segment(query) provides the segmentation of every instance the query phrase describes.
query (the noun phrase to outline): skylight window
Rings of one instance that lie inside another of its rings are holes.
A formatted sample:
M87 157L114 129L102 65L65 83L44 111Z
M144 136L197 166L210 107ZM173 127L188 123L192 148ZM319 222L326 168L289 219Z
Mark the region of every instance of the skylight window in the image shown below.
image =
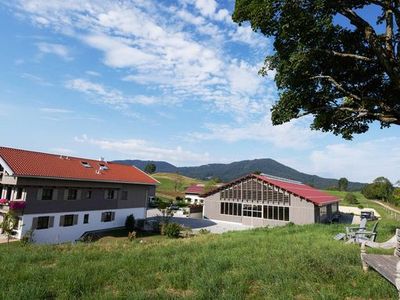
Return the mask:
M84 161L81 161L82 166L86 168L91 168L91 166L88 162Z
M102 164L98 164L100 165L100 169L103 170L108 170L109 169L107 165L100 163Z

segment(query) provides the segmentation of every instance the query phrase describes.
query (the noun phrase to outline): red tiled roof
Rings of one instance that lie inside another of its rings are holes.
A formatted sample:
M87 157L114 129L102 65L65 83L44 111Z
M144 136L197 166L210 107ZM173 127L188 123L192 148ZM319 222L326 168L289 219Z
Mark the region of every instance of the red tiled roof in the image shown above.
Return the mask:
M190 186L186 189L185 194L203 194L204 192L204 186L198 185L192 185Z
M289 192L297 196L305 199L317 205L323 205L331 203L338 202L340 199L325 192L301 183L290 181L281 180L261 175L250 174L227 184L202 196L207 196L215 193L227 187L228 186L233 185L243 180L250 178L257 178L267 183L271 184Z
M94 181L133 183L156 185L158 181L135 167L126 165L89 159L56 155L10 148L0 147L0 157L4 160L7 165L13 172L15 176L24 177L38 177L63 179ZM87 168L82 165L82 162L87 162L91 167ZM101 170L100 164L105 165L107 169Z

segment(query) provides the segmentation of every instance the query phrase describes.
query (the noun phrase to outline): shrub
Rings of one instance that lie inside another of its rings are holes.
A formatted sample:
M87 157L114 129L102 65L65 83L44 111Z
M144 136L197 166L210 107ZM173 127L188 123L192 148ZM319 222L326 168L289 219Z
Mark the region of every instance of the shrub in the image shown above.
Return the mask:
M23 245L25 245L33 243L34 239L34 230L28 230L25 234L21 239L22 246Z
M182 197L178 196L177 195L175 199L177 200L175 201L181 201L184 199Z
M175 238L179 237L181 230L183 229L181 225L176 223L169 223L167 224L163 224L163 233L167 236L171 238Z
M361 205L358 205L359 210L360 209L364 209L364 206L360 204Z
M132 214L128 216L127 217L125 223L125 228L129 231L127 232L132 232L135 228L135 219L133 215Z
M201 234L209 234L210 232L211 231L203 228L199 230L198 233Z
M128 235L128 240L131 241L135 240L136 239L136 235L137 235L136 231L131 231L133 232L129 232Z
M347 193L344 198L344 200L350 204L357 204L359 203L356 197L353 193Z

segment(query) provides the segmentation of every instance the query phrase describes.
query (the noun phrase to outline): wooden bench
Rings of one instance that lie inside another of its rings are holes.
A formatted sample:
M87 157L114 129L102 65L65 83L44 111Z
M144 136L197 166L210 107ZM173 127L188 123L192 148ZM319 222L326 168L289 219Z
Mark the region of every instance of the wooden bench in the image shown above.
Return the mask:
M390 282L395 286L398 291L400 300L400 229L396 229L396 235L397 241L394 252L394 255L367 254L366 251L365 243L362 243L361 250L361 257L363 269L366 273L369 267L373 268L373 269L379 273Z

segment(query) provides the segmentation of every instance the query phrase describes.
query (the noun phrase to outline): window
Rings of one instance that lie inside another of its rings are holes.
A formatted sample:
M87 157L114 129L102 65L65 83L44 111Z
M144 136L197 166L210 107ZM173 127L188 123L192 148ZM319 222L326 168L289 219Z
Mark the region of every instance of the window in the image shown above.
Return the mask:
M220 214L230 215L241 216L242 214L242 204L238 203L225 202L221 202L220 205Z
M48 188L44 188L42 194L42 200L52 200L53 198L53 189Z
M128 191L122 191L121 196L121 200L128 200Z
M264 219L277 220L285 221L289 221L289 207L275 206L269 206L265 205L263 208L264 215L263 216Z
M335 203L331 205L332 209L332 214L333 214L337 213L338 209L338 205L339 204Z
M91 166L88 162L84 161L81 161L82 166L86 168L91 168Z
M77 198L77 191L78 193L77 189L68 189L68 193L67 200L76 200Z
M262 217L262 205L253 205L253 217L260 218Z
M110 222L114 220L115 218L115 213L113 212L103 212L101 217L101 221L104 222Z
M246 216L251 217L252 213L252 205L246 204L244 204L243 207L243 216Z
M49 218L50 220L49 216L44 216L46 217L38 217L37 220L37 224L36 229L40 230L41 229L45 229L49 228Z
M109 169L107 165L101 163L100 165L99 163L100 169L101 170L108 170Z
M73 226L74 225L74 221L75 215L71 214L69 215L65 215L60 217L60 226L65 227Z
M83 224L84 222L84 224L88 224L89 222L89 214L84 214Z
M327 215L327 206L321 206L320 209L320 217L323 217Z
M110 190L112 189L108 190L107 189L106 198L106 199L110 200L115 199L115 190Z
M17 188L16 199L22 199L23 189L24 188Z
M84 197L86 199L91 199L92 197L92 191L91 190L87 190L86 192L85 190Z

